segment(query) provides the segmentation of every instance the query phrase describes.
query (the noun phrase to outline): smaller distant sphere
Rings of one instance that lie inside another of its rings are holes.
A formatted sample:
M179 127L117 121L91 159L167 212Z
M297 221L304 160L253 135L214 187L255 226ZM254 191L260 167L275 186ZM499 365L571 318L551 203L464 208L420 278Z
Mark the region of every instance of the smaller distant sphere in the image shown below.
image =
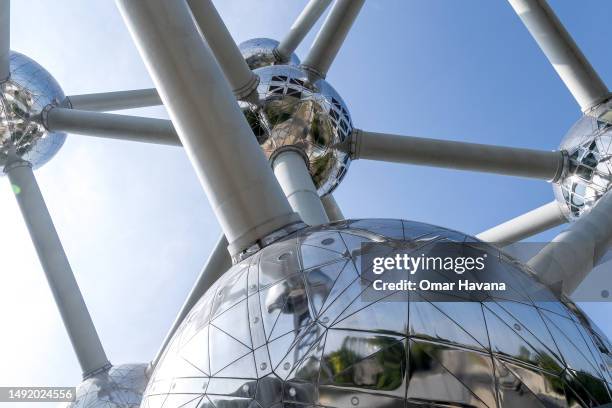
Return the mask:
M612 186L612 106L602 108L593 115L584 115L570 130L561 143L560 148L566 150L569 156L569 165L563 179L553 185L555 196L569 220L574 220L589 212L598 201Z
M279 42L275 40L267 38L254 38L241 43L239 46L240 51L248 66L252 70L280 63L274 53L274 51L279 44ZM300 64L299 58L293 52L287 64L296 66Z
M49 132L41 123L39 119L44 108L49 105L58 105L64 100L65 96L57 81L38 63L26 56L17 52L11 51L10 56L10 78L0 84L0 151L6 154L11 146L15 148L17 155L32 164L33 168L38 168L51 159L60 149L66 138L66 134L62 132Z
M127 364L114 366L107 370L88 378L81 383L77 388L75 401L67 404L64 408L136 408L140 407L142 396L148 381L147 369L149 364L140 364Z
M283 148L298 149L303 153L314 183L320 196L330 193L337 187L345 175L350 163L350 156L341 147L351 135L353 127L347 106L335 89L325 80L311 77L307 72L297 66L283 65L275 65L254 70L260 79L256 92L256 98L238 102L265 155L270 159Z

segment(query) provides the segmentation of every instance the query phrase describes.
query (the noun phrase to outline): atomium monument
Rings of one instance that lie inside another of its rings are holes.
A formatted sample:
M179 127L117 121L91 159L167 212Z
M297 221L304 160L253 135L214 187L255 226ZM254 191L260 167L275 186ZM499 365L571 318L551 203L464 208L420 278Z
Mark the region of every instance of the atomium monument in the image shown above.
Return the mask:
M332 0L311 0L281 41L254 38L237 47L210 0L182 2L115 0L157 88L65 97L50 75L28 58L4 49L0 54L0 78L2 82L2 159L84 374L73 407L414 407L418 406L511 407L590 407L612 405L612 343L568 297L612 245L612 194L610 190L610 92L544 0L508 0L585 113L555 151L542 151L378 133L356 128L346 103L325 77L365 1L335 0L307 56L301 61L294 52ZM60 148L66 132L184 147L224 232L151 364L111 365L107 359L32 173ZM552 182L556 200L473 237L433 225L402 220L380 219L346 220L332 194L356 159L399 162L535 178ZM438 301L434 295L397 293L399 300L368 300L362 296L372 285L362 280L362 244L372 242L411 246L420 250L439 242L477 242L489 249L495 262L487 273L509 282L511 299L495 293L468 301ZM566 222L570 227L525 264L502 253L504 246ZM172 121L103 113L110 111L157 105L163 103ZM0 3L0 27L6 31L8 0ZM206 84L206 92L193 92L194 84ZM572 251L559 251L558 243L568 244Z

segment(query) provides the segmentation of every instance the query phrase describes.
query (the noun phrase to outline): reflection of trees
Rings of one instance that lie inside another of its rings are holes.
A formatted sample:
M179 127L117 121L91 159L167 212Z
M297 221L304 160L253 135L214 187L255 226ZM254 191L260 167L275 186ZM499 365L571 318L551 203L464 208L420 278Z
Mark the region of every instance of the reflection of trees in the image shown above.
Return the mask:
M550 387L556 393L563 395L565 393L563 380L558 376L564 369L555 358L546 353L535 353L524 345L520 345L518 354L514 356L508 356L513 358L538 367L550 373L554 373L557 375L546 375L547 383Z
M433 368L432 359L429 353L433 353L435 348L432 344L424 343L418 343L410 342L410 359L411 371L429 371Z
M559 364L552 356L545 354L538 354L538 357L536 358L538 366L550 372L560 373L563 369ZM555 392L562 394L564 393L564 386L563 382L560 377L554 376L548 376L548 383Z
M588 373L579 371L571 375L565 375L566 380L570 387L588 404L591 399L595 399L600 404L611 402L610 396L607 394L606 386L602 380L593 376ZM521 347L520 359L533 364L534 362L541 368L552 373L561 373L564 369L551 355L538 353L531 362L525 356L529 356L529 351L525 347ZM560 377L554 376L549 376L548 383L555 392L563 394L567 392L567 388L564 382Z
M317 382L319 375L319 358L312 356L310 356L302 362L300 367L296 371L293 377L295 379ZM318 345L314 347L319 347Z
M596 406L606 404L612 402L606 388L606 386L603 381L585 372L579 371L574 373L574 375L567 375L566 379L570 386L584 401L586 403L592 406ZM590 404L589 404L592 399L597 400Z
M339 349L324 356L322 375L326 372L333 377L332 382L337 385L352 386L382 390L394 390L402 385L406 369L406 352L403 342L393 338L381 336L373 336L369 338L364 338L347 336L343 341Z

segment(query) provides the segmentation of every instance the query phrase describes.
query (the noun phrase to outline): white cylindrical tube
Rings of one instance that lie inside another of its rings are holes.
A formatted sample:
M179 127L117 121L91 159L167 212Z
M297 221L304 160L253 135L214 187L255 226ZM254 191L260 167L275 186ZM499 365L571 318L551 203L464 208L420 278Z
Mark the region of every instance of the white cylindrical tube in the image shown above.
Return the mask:
M189 0L188 3L196 23L214 54L225 75L230 83L233 91L237 98L242 98L247 96L256 88L259 81L258 77L249 68L225 25L213 4L211 0Z
M289 61L291 54L295 52L296 49L313 26L320 17L331 2L331 0L310 0L296 20L285 37L280 42L275 51L280 61L285 62Z
M291 206L300 216L305 223L312 226L324 224L329 222L328 218L311 176L306 165L305 159L301 153L292 149L284 149L276 154L272 159L272 165L275 175Z
M258 244L262 239L283 227L299 221L299 217L293 212L266 159L238 105L226 79L212 53L199 35L186 1L149 0L145 1L117 0L119 8L172 120L181 141L196 172L228 240L231 254L235 256Z
M161 100L155 88L143 89L111 92L88 94L71 95L66 97L66 105L74 109L99 112L131 109L161 105Z
M557 236L536 255L528 263L543 281L552 287L557 288L568 296L577 288L612 245L612 192L608 192L600 198L598 203L592 208L590 212L584 215L571 225L568 229Z
M567 222L567 220L557 200L549 203L521 215L483 232L475 237L486 242L494 243L500 246L505 246L519 241L523 239L555 227Z
M106 368L111 367L109 363L78 285L35 178L30 164L18 158L9 158L9 162L4 170L10 181L29 232L58 309L82 370L83 376L87 377Z
M170 120L86 111L56 107L52 107L46 111L43 122L46 128L51 131L62 131L77 134L121 140L168 145L180 146L181 143Z
M336 1L319 32L307 56L302 64L305 68L322 78L325 78L330 67L341 47L365 1L366 0L336 0Z
M565 164L565 157L563 152L555 151L546 151L443 140L371 132L356 130L352 134L353 142L351 154L354 159L364 159L413 164L477 171L542 179L552 181L556 180L562 175Z
M545 0L509 0L509 2L537 43L580 106L582 110L586 111L609 98L610 93L607 87L596 72Z
M321 200L327 215L330 222L340 221L345 219L340 207L332 194L327 194L321 198Z

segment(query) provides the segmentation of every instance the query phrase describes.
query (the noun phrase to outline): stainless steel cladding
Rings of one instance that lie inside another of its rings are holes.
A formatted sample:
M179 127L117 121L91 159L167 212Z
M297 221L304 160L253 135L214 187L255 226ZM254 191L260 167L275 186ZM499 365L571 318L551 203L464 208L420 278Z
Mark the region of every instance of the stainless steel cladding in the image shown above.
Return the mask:
M553 184L555 196L569 219L573 220L588 212L596 204L603 194L609 190L612 185L612 103L600 107L592 114L584 115L570 130L561 143L560 148L566 150L569 156L569 163L563 178L558 184Z
M40 65L28 57L17 52L11 51L10 58L10 76L8 80L0 83L0 152L6 154L10 148L14 148L18 156L31 163L34 168L38 168L48 161L56 154L63 144L66 138L66 134L61 132L48 132L42 124L41 118L44 108L50 105L57 105L64 100L64 93L54 78Z
M142 408L191 406L196 407L283 407L287 406L364 407L451 406L474 407L588 407L610 403L612 356L610 342L573 303L550 292L523 265L512 259L500 258L488 272L510 282L513 300L491 296L480 301L440 302L410 294L410 301L365 301L361 295L365 289L361 279L361 244L369 242L416 243L415 251L438 242L464 242L477 240L461 233L421 223L396 220L352 220L321 227L304 229L267 247L233 267L216 282L189 313L156 367L143 399Z
M298 67L283 65L276 65L258 69L254 71L260 78L256 101L241 101L240 105L259 143L269 158L284 147L292 147L301 150L307 159L310 173L320 196L327 194L334 190L344 177L350 163L349 154L340 148L340 144L347 140L353 129L351 118L347 107L341 97L327 81L320 79L312 80L308 73Z

